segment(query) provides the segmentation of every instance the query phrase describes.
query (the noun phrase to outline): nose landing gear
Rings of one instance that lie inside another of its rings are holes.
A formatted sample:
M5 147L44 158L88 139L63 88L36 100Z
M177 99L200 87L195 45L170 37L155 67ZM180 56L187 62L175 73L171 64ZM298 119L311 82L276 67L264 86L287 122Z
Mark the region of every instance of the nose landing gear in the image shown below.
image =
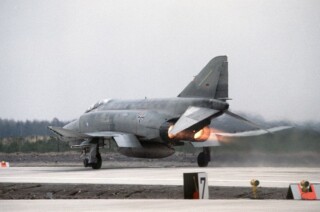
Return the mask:
M100 169L102 165L102 160L101 155L99 151L99 145L97 144L91 144L89 148L85 148L83 149L83 153L84 157L83 162L84 167L92 167L92 169ZM90 154L87 154L88 153Z
M97 161L95 162L97 163L92 163L92 169L100 169L102 165L102 159L100 153L98 152L96 156Z

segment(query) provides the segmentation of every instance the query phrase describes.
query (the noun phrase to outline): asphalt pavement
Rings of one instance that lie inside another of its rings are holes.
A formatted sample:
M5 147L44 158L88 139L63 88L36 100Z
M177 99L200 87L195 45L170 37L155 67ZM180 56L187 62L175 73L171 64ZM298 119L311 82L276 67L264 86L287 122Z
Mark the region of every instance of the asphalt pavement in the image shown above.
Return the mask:
M208 181L210 186L250 186L250 179L258 179L260 182L260 186L267 187L288 187L290 183L297 183L304 179L314 183L320 183L320 168L292 168L254 167L239 168L237 167L219 168L135 168L107 169L93 170L89 168L75 167L13 167L9 168L0 169L0 182L7 183L67 183L106 184L118 184L151 185L183 185L183 173L204 172L208 173Z
M183 185L183 173L204 172L208 173L208 181L210 186L250 186L250 179L259 179L261 187L288 187L290 183L298 183L302 180L308 180L312 183L320 183L320 168L273 168L273 167L219 168L120 168L95 170L78 167L13 167L0 169L0 183L44 183L91 184L113 184L148 185ZM88 200L82 199L80 200L0 200L0 211L98 211L108 210L109 211L197 211L210 211L214 210L219 211L283 211L320 211L320 201L274 200L251 200L247 199L229 200L143 200L117 200L113 199L103 200Z

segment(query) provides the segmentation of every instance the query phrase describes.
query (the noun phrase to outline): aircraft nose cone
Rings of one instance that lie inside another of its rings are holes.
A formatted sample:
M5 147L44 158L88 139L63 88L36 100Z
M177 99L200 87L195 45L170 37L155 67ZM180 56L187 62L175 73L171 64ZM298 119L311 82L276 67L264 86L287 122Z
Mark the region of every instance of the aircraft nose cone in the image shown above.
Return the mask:
M64 126L63 128L73 130L78 130L79 128L79 122L80 121L76 120L74 121L73 121Z

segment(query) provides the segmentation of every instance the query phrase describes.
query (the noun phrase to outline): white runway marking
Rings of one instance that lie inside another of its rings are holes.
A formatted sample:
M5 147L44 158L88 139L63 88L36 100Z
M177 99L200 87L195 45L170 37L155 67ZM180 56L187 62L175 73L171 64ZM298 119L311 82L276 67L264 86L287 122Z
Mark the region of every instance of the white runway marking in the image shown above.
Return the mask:
M108 169L94 170L82 168L68 167L13 167L6 169L0 169L0 182L21 183L74 183L78 184L82 183L89 184L135 184L158 185L183 185L183 173L198 172L208 172L209 186L250 186L249 181L254 178L259 180L262 187L288 187L290 183L298 183L302 180L308 180L314 183L319 183L320 175L320 168L260 168L202 168L141 168L119 169Z
M73 211L77 212L86 211L110 211L114 212L131 211L151 211L155 212L172 211L180 212L199 211L239 211L239 210L256 212L257 211L261 212L278 211L292 211L290 212L307 211L316 212L320 211L320 206L319 201L297 201L275 200L197 200L121 200L115 200L110 199L106 200L0 200L1 210L2 212L21 211L25 212L44 211L52 212L61 211Z

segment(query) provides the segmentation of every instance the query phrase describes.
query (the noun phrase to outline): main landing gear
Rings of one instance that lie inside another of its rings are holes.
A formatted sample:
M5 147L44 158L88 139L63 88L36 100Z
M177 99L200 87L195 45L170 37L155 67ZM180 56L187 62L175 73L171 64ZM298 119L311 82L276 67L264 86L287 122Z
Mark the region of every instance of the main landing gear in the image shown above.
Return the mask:
M203 152L199 153L199 154L197 158L198 166L201 167L207 167L209 162L211 159L210 152L210 148L208 147L204 147L203 150Z
M100 169L102 165L102 160L101 155L99 151L99 145L97 144L91 144L90 147L83 149L83 153L84 157L83 161L84 167L92 167L92 169ZM87 154L88 153L90 154Z

